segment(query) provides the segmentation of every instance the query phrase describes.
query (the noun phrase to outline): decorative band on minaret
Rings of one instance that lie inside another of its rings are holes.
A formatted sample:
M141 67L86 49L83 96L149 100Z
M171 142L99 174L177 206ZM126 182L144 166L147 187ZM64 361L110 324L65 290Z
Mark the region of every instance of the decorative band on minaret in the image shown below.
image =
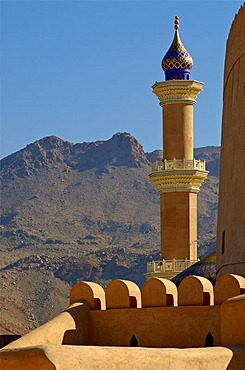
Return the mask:
M192 58L181 42L179 34L179 18L175 16L175 33L173 41L162 61L162 67L165 73L165 82L157 82L152 86L154 94L158 97L163 113L163 157L162 162L153 163L150 179L155 184L160 196L161 242L161 261L151 261L147 267L146 279L155 276L171 278L197 261L197 194L208 173L205 169L205 161L193 159L193 110L197 96L202 90L203 83L189 79L193 62Z

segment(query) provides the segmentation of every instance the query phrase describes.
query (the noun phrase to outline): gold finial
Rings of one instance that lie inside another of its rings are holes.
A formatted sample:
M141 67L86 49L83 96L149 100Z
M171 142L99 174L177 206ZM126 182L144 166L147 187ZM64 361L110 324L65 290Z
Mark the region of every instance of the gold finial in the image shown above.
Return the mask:
M175 23L174 27L177 31L179 27L179 17L177 16L175 16L175 18L174 25Z

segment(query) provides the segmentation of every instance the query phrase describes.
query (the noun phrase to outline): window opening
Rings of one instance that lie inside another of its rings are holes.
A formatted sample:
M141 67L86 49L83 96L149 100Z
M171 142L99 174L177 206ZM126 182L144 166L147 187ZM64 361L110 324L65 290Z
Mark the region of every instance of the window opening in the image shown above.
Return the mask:
M205 347L213 347L214 345L214 339L211 333L209 332L206 337L205 340Z
M223 231L222 234L222 254L226 253L225 252L225 231Z
M130 341L130 347L138 347L138 340L135 335L133 335Z

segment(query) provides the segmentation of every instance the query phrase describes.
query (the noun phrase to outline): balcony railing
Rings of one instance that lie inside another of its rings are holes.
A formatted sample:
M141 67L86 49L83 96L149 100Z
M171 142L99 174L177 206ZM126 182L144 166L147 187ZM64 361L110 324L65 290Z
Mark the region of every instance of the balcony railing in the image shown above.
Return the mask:
M200 160L192 159L194 160L179 159L167 160L165 159L161 162L157 162L153 163L152 168L152 172L174 170L201 170L205 171L205 162L204 160Z
M179 260L175 259L171 260L151 261L147 263L147 273L179 273L186 269L198 261L196 260L187 260L189 259Z

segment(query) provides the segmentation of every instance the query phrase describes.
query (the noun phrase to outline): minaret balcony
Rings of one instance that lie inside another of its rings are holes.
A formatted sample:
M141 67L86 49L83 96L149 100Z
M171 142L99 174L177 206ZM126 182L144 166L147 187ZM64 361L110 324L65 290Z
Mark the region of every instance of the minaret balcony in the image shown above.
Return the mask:
M202 90L203 83L198 81L192 80L167 80L169 81L157 82L152 86L154 94L158 97L160 106L163 106L168 104L185 103L195 105L197 96Z
M193 192L198 193L203 182L207 177L208 173L205 169L205 161L193 159L193 160L180 159L166 160L166 159L161 162L155 162L152 167L152 171L149 176L151 180L154 184L158 190L159 194L169 192Z
M164 260L164 259L160 261L155 261L153 260L147 263L147 272L145 275L146 279L153 277L160 277L170 279L172 278L181 272L188 268L195 263L199 261L195 260L191 260L187 259L179 260L175 259L169 260Z
M181 170L198 170L205 171L205 162L204 160L200 160L192 159L194 160L179 159L167 160L165 159L161 162L154 162L152 166L152 172L164 171Z

